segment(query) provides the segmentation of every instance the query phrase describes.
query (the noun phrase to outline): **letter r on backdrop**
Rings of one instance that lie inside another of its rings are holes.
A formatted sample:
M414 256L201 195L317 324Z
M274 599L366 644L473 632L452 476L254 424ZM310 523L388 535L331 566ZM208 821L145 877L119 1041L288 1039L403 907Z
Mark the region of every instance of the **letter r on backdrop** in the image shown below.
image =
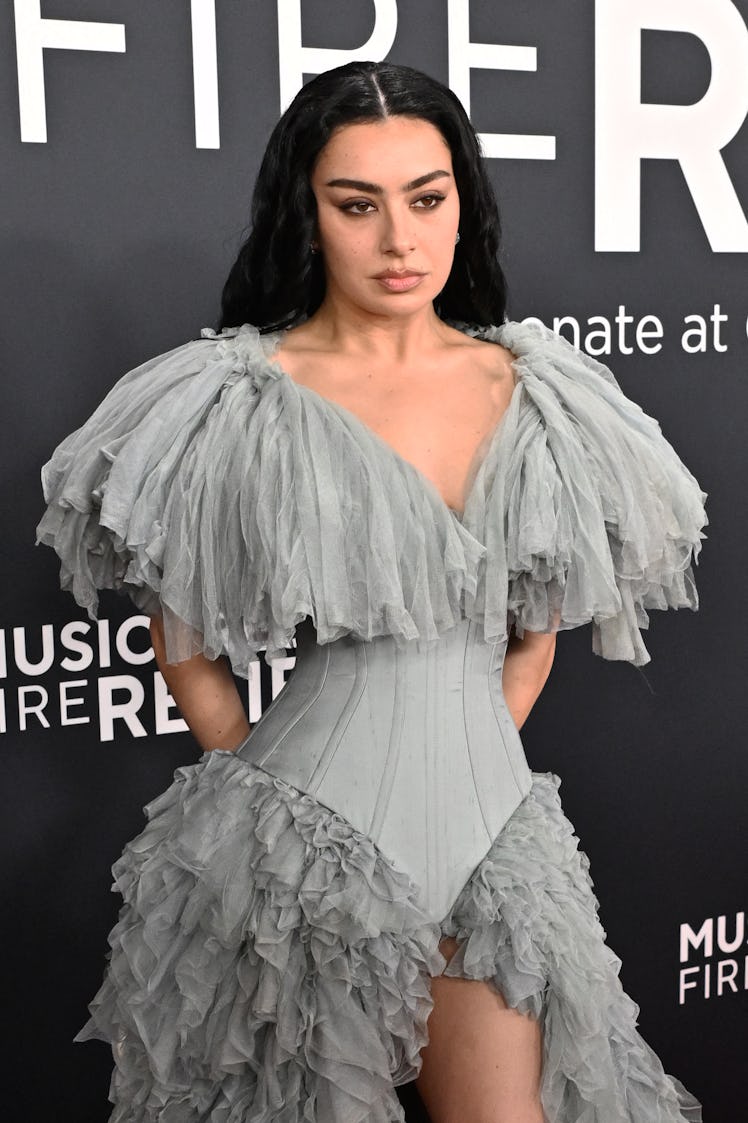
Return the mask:
M121 24L77 21L43 18L41 14L41 0L14 0L18 84L21 138L23 142L47 143L47 133L43 51L50 48L125 53L125 27Z
M748 252L748 223L720 152L738 133L748 113L748 29L732 0L596 0L596 251L640 251L641 210L641 160L648 159L678 160L712 249L716 252ZM644 29L690 33L703 42L710 55L712 71L710 86L703 98L694 105L654 105L641 103L641 34Z
M301 15L302 0L277 0L280 85L280 108L283 113L302 86L304 74L319 74L326 70L352 61L385 59L393 44L397 29L397 0L374 0L375 18L374 27L368 40L359 47L349 50L303 47L302 42Z

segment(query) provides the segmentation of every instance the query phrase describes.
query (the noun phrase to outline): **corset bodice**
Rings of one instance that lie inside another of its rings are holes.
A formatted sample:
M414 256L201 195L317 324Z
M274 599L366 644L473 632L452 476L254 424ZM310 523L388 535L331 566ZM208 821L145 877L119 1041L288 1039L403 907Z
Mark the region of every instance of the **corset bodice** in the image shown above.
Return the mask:
M346 818L357 829L374 840L383 854L416 882L419 902L434 921L443 919L466 880L531 786L531 776L519 735L504 698L501 679L506 642L484 643L475 624L466 618L429 647L413 642L399 646L389 635L366 642L348 636L319 645L311 618L297 629L296 663L290 678L237 751L238 755L288 782Z

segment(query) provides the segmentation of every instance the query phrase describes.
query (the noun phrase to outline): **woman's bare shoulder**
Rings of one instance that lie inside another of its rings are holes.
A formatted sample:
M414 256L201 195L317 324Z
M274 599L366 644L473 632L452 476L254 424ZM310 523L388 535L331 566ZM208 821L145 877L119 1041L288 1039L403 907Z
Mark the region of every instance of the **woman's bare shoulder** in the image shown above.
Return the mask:
M451 347L455 348L455 355L459 361L469 362L473 368L477 362L485 374L499 382L505 379L514 380L512 364L515 357L510 349L497 342L477 338L457 329L449 327L447 339Z

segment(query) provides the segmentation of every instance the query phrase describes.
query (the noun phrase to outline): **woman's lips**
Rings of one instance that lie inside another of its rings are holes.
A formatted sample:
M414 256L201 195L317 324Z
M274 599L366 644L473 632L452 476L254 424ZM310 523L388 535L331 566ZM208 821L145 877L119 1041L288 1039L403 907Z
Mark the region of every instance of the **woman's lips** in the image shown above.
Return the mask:
M402 292L411 290L419 284L423 279L425 274L411 272L402 274L390 273L386 273L379 275L374 278L387 290L393 292Z

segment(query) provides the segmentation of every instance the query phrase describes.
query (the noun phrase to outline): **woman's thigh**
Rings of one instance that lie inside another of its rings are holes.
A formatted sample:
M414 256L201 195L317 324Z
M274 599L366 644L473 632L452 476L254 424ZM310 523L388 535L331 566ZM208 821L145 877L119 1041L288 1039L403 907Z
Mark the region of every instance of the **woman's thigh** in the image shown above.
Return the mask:
M433 1009L428 1021L429 1043L422 1051L422 1068L415 1084L433 1123L546 1123L539 1097L542 1062L542 1035L537 1021L507 1006L503 998L490 982L440 976L432 979ZM457 946L456 940L444 939L439 946L448 961Z

